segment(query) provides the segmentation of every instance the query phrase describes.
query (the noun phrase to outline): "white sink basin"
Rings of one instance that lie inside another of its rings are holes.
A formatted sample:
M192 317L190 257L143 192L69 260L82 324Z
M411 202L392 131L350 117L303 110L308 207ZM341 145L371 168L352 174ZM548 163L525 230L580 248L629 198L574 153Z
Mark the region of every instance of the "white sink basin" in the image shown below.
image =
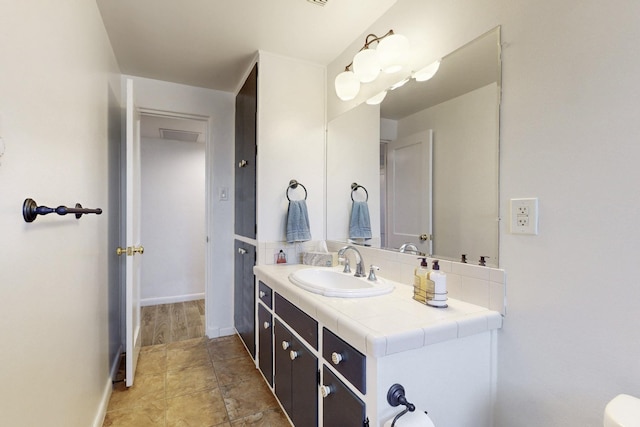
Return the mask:
M375 296L390 293L394 288L393 284L381 278L377 278L377 281L370 281L365 277L359 278L354 276L353 273L342 273L341 269L337 270L328 268L311 268L309 269L302 269L290 274L289 279L293 284L301 288L314 293L334 297L353 298Z

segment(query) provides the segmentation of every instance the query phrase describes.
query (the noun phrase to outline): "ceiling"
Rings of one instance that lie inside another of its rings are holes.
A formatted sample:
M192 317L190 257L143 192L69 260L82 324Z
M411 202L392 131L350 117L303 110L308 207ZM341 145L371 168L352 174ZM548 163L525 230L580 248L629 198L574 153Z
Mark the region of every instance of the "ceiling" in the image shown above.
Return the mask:
M398 0L328 0L324 6L303 0L96 0L99 8L121 72L125 74L230 92L237 90L257 51L262 50L323 65L327 65L341 53Z

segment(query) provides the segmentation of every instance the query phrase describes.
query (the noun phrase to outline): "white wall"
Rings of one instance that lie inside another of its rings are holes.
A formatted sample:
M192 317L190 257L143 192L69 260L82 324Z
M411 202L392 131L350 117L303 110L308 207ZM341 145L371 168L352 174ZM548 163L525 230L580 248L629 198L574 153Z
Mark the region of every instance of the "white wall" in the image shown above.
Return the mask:
M0 399L1 424L15 426L100 426L111 387L109 374L108 287L108 263L117 259L114 248L108 247L108 132L108 103L110 90L119 98L118 69L95 2L71 0L62 3L45 1L14 2L2 0L0 4L0 56L2 60L0 76L0 134L6 145L6 152L0 159L0 320L0 377L3 383ZM86 207L106 209L102 215L89 215L77 220L73 214L63 217L52 214L26 224L21 215L22 202L28 196L49 207L79 203Z
M146 249L141 261L141 305L152 305L191 300L204 297L205 283L205 144L149 138L141 138L141 241Z
M509 198L538 197L540 201L540 234L536 236L509 235L506 220L501 222L500 265L507 273L508 313L499 336L498 386L495 426L601 426L604 405L619 392L640 396L640 329L637 325L640 269L637 259L640 247L637 217L640 210L640 171L637 160L640 156L639 92L640 58L635 53L640 35L639 2L582 0L532 2L505 0L474 0L446 1L399 0L389 13L369 29L379 34L391 28L431 48L426 63L460 46L497 25L502 25L503 56L503 94L501 110L500 209L502 218L507 218ZM346 58L353 55L363 37L327 69L330 84ZM329 85L329 118L343 109Z
M208 269L206 288L206 314L207 318L206 333L210 338L233 333L233 294L232 290L233 244L233 208L234 122L235 100L233 93L223 92L143 78L133 77L137 107L142 108L177 113L202 116L208 118L209 140L207 154L209 159L207 176L206 191L210 194L211 205L206 207L205 216L208 220L207 225L210 249L210 258L207 262ZM217 190L222 187L229 188L229 200L220 202Z
M380 106L362 105L336 118L328 124L327 137L327 219L327 240L347 241L349 234L349 227L352 204L351 195L351 184L355 182L365 187L369 195L368 205L372 231L372 243L380 244ZM358 198L364 193L359 189L358 194L354 195L354 200L363 200Z
M304 185L307 191L307 206L309 214L311 236L313 240L322 240L325 234L324 223L324 172L325 124L324 93L325 69L321 66L260 51L258 76L257 191L257 212L258 240L263 242L286 241L286 217L288 204L286 192L290 179L295 179ZM290 197L303 196L292 191Z

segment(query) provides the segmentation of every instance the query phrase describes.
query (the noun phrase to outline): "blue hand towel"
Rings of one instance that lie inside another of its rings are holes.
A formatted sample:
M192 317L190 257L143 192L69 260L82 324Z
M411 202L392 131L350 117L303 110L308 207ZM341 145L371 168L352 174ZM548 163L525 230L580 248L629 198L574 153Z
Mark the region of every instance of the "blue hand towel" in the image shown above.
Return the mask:
M361 238L368 239L372 238L369 212L367 203L362 201L353 201L349 229L349 238Z
M294 200L289 202L287 217L287 222L286 235L288 243L307 241L311 239L308 214L307 208L305 200Z

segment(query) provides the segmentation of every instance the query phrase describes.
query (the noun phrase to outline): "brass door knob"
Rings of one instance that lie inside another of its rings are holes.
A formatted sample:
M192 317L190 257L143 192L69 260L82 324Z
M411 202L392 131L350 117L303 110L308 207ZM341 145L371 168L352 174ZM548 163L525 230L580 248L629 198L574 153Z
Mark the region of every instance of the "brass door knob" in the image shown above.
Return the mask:
M119 256L127 253L127 248L117 247L116 252L117 255Z
M141 244L140 246L132 248L133 253L137 253L142 255L144 252L144 248Z

